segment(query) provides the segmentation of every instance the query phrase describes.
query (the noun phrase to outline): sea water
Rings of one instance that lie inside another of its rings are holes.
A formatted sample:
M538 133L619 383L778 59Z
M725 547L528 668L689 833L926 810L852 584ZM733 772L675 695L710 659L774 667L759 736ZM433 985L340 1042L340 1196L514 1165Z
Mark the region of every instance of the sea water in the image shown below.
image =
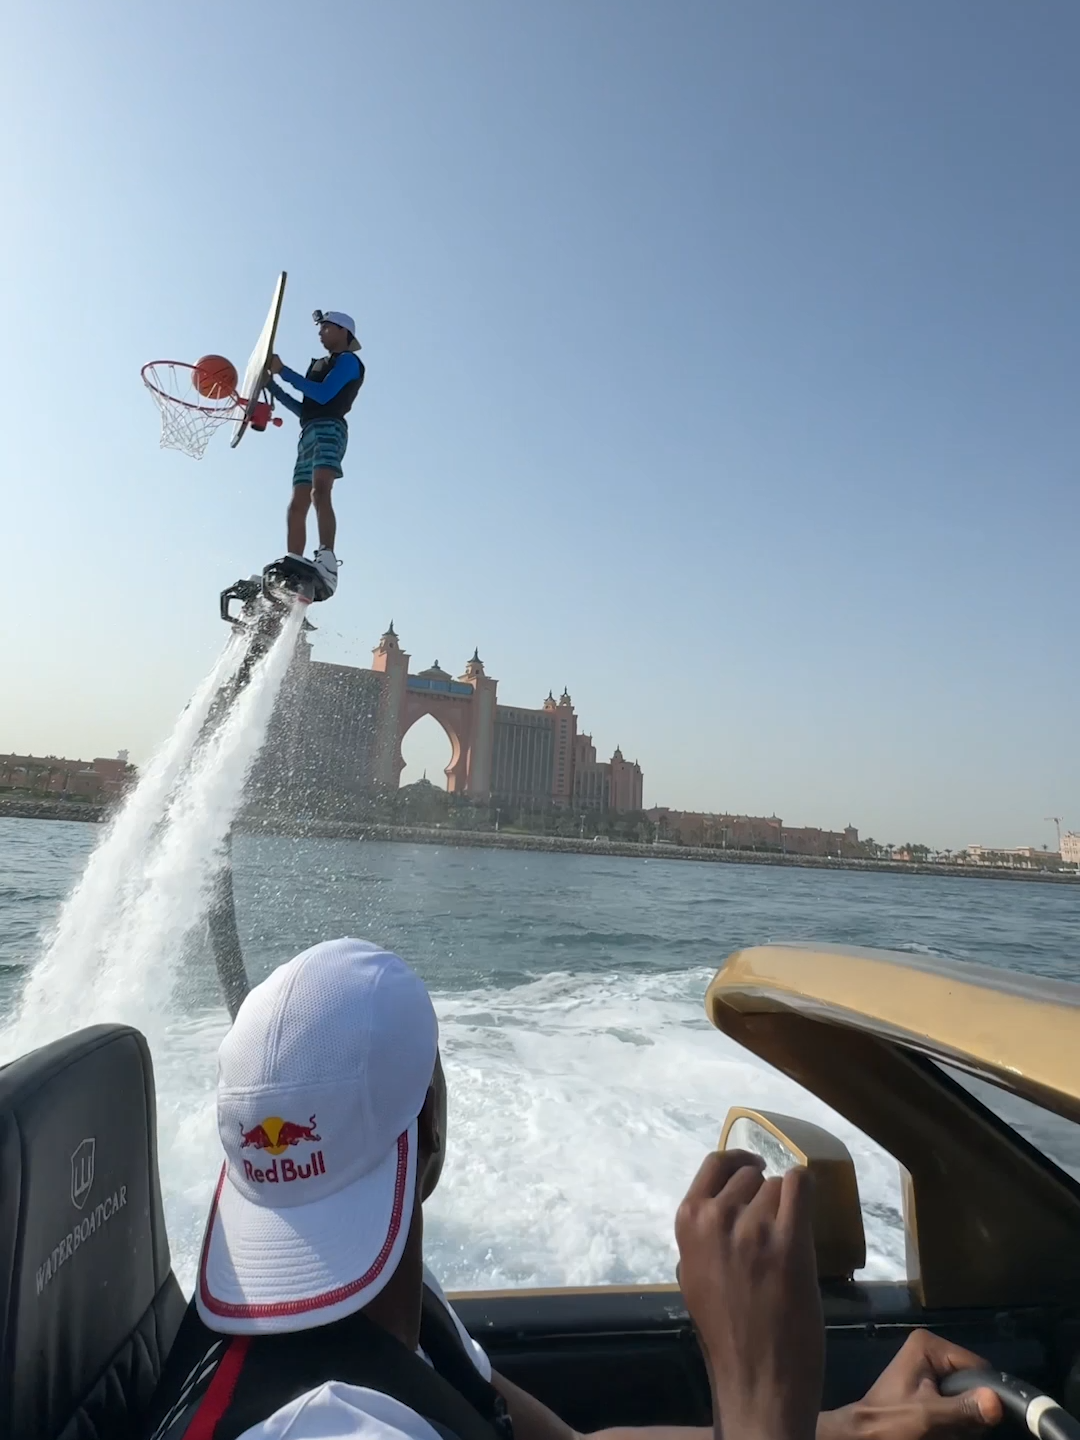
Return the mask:
M239 931L253 982L307 945L346 933L391 946L421 972L436 1001L449 1089L449 1154L441 1183L428 1208L428 1259L450 1287L667 1282L674 1273L673 1211L705 1152L715 1145L728 1106L749 1103L822 1122L846 1140L855 1160L867 1229L869 1277L899 1276L903 1261L897 1168L892 1160L828 1108L711 1028L702 1009L705 986L725 956L744 944L796 939L879 946L1074 979L1080 891L1043 885L423 846L238 837L234 848ZM136 976L138 997L114 1018L136 1019L144 1007L158 1084L161 1166L174 1266L190 1294L203 1222L220 1161L214 1114L215 1052L228 1024L205 937L196 930L180 948L182 964L163 955ZM51 931L97 837L93 826L0 820L0 1004L7 1011L49 955L38 934ZM89 1019L86 992L63 1000L73 1027Z

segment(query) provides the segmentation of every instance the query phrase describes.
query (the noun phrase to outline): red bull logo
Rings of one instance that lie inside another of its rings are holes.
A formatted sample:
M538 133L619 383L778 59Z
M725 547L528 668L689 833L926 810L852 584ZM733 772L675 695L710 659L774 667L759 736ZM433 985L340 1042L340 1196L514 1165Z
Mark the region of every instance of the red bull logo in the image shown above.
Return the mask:
M313 1153L306 1164L300 1164L290 1159L276 1160L289 1148L302 1143L317 1143L322 1140L316 1129L316 1118L313 1113L306 1126L278 1117L268 1117L247 1130L241 1129L240 1148L264 1151L276 1159L268 1165L259 1168L245 1158L242 1165L247 1179L257 1183L286 1183L315 1177L327 1173L322 1150Z
M313 1113L307 1126L277 1117L268 1117L245 1132L241 1126L241 1148L254 1148L267 1151L274 1156L280 1155L288 1148L303 1142L320 1142L321 1138L316 1131L316 1118Z

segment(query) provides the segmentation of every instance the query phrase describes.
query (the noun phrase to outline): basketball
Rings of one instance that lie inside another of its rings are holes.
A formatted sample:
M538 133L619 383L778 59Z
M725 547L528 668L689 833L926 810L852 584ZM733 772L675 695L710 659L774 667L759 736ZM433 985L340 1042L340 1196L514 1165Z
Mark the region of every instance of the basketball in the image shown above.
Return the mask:
M235 393L237 382L237 371L230 361L223 356L210 354L202 357L194 366L193 375L193 384L202 398L217 400L226 399Z

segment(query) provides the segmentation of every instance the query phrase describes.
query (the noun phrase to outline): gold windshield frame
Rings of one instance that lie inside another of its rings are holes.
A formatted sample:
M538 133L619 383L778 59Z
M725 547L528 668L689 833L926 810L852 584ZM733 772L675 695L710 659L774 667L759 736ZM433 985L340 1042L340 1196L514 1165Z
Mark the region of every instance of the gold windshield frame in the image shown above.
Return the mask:
M884 951L796 944L760 946L735 952L718 971L707 991L705 1009L715 1027L820 1098L890 1153L900 1163L909 1285L925 1306L1011 1305L1070 1301L1080 1292L1080 1187L927 1059L960 1068L1072 1121L1080 1121L1080 986L977 965Z

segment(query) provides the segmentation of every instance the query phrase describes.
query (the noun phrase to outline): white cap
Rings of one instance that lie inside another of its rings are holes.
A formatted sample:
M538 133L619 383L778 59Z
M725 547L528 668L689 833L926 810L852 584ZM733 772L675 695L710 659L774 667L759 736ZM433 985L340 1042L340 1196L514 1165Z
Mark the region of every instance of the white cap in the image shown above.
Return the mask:
M321 317L317 323L331 323L344 328L349 332L352 338L350 349L357 350L361 348L355 333L356 328L353 318L345 312L331 311L318 312Z
M212 1330L240 1335L286 1332L324 1325L361 1309L383 1289L400 1261L411 1224L416 1188L417 1119L434 1075L438 1045L438 1023L424 983L400 958L368 942L344 938L315 945L281 967L248 994L219 1050L217 1101L219 1131L226 1158L211 1208L202 1250L196 1295L199 1316Z

